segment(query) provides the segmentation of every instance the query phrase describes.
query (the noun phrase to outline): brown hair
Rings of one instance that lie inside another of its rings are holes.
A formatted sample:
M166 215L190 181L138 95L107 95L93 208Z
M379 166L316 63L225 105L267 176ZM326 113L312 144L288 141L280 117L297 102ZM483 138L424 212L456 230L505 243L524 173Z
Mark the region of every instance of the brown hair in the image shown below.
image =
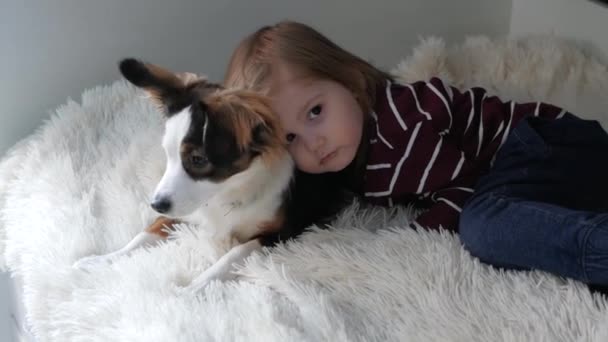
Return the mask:
M377 86L383 86L391 78L388 74L376 68L369 63L343 49L311 27L301 23L290 21L282 21L275 25L262 27L244 39L237 47L231 57L224 80L224 86L229 87L245 88L268 94L270 90L270 82L274 71L273 67L280 61L303 72L305 76L331 80L339 83L353 92L364 113L369 113L374 105Z
M392 79L390 75L376 68L369 63L345 50L311 27L301 23L290 21L282 21L275 25L262 27L241 41L233 53L224 80L224 85L228 88L243 88L269 95L274 74L279 72L273 68L280 62L298 70L301 76L335 81L347 88L354 94L364 114L364 125L363 136L355 158L345 169L338 172L319 175L312 175L317 182L329 181L335 188L343 184L351 191L360 193L367 151L367 131L370 124L369 115L375 104L378 87L385 87L386 81Z

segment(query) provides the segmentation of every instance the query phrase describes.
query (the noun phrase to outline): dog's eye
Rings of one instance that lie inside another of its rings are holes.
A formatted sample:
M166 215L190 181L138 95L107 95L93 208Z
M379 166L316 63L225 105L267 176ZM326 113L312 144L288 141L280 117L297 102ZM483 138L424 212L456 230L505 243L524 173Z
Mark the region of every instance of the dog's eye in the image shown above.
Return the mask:
M193 154L192 154L189 159L190 162L192 166L197 167L201 167L205 166L208 162L208 161L207 157L201 155Z
M288 143L294 142L293 141L295 138L296 137L295 134L291 133L289 133L286 135L286 139Z

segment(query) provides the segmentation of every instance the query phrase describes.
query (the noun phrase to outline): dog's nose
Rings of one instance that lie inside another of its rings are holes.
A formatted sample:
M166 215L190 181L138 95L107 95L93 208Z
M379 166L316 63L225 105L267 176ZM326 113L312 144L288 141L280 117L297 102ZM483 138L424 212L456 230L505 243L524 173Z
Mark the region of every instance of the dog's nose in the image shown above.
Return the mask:
M160 213L165 213L169 211L171 207L171 202L166 198L159 198L161 199L156 199L151 203L151 207L155 210Z

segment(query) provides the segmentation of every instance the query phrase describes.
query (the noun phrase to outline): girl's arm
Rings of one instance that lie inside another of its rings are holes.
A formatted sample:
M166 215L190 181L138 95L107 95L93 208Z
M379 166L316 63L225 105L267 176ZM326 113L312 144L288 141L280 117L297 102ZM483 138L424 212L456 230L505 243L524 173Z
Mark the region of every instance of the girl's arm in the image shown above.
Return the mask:
M527 116L538 116L551 119L559 119L567 113L564 109L548 104L538 102L526 103L505 102L495 96L490 96L485 89L477 87L462 92L456 88L447 86L437 77L425 82L418 82L403 86L403 91L393 92L391 96L395 117L400 116L408 125L402 132L392 133L394 129L385 136L393 145L400 157L390 161L397 166L393 169L374 171L388 173L382 177L371 174L374 178L389 179L390 183L377 185L378 190L367 193L368 197L380 197L375 200L405 198L415 195L422 199L429 199L434 203L428 211L417 218L415 224L427 228L438 228L441 224L445 229L457 230L459 214L464 203L470 196L477 177L491 168L494 155L520 120ZM380 127L398 127L391 115L385 115ZM419 118L415 121L407 121L408 117Z
M426 196L432 201L433 205L425 212L420 215L414 220L413 224L416 228L433 229L437 229L441 228L451 231L458 231L458 223L460 214L463 206L467 199L473 194L473 187L461 187L455 186L431 193Z

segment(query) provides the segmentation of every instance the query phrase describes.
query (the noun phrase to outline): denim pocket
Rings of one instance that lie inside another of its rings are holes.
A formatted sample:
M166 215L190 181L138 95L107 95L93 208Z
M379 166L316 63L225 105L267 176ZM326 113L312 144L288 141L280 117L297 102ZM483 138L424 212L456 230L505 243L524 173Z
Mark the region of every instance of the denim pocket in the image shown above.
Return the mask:
M539 126L546 124L546 119L535 117L529 117L520 121L511 134L518 143L519 147L527 154L531 154L537 157L545 157L549 155L551 151L551 147L537 130Z

